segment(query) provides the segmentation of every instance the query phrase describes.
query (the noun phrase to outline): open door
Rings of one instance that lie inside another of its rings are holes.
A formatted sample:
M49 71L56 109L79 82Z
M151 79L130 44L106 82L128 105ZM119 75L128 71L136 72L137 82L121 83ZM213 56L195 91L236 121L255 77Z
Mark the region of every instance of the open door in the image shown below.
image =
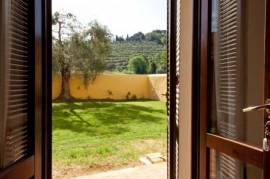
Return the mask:
M0 179L17 179L42 178L47 179L51 179L51 98L51 60L52 56L51 51L51 0L2 0L0 3L0 102ZM179 38L180 25L178 24L180 16L180 1L174 0L168 0L168 88L168 118L169 122L168 131L168 178L178 178L178 142L179 138L178 123L178 108L179 88L178 84L179 72L179 43L177 47L177 37Z
M244 179L248 178L265 179L270 179L270 147L270 124L269 104L270 94L270 70L270 54L269 56L270 43L269 39L270 33L269 29L270 23L270 3L266 0L202 0L201 19L201 58L200 105L200 178L209 178L213 179L218 178Z
M0 95L0 178L16 179L43 178L50 178L50 124L50 102L51 98L50 77L50 57L50 38L46 38L50 33L50 1L34 0L2 0L0 3Z

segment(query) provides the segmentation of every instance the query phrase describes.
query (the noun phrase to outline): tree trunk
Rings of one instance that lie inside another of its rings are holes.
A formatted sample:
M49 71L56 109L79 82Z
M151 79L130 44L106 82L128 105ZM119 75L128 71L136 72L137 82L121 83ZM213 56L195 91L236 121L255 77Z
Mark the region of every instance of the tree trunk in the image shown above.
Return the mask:
M59 99L64 100L69 100L71 99L70 92L70 87L69 83L70 79L70 70L66 68L63 68L61 71L62 82L61 91L61 95L60 93Z

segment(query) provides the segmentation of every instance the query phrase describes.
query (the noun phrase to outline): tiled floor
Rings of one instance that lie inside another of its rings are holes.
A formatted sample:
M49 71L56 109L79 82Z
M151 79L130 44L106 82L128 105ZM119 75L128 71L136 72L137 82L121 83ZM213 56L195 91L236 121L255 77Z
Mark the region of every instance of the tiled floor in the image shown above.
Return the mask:
M166 162L163 162L163 163L147 165L130 168L123 169L110 171L96 174L85 176L78 177L75 179L166 179L167 177L167 166Z

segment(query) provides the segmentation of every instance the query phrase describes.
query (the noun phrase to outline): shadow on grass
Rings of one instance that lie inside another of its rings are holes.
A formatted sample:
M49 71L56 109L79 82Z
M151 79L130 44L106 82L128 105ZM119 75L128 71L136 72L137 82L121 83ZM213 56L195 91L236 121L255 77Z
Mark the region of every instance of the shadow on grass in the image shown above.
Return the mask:
M127 132L134 126L139 124L143 127L147 127L149 123L157 125L159 124L163 124L166 119L165 110L157 109L153 107L140 105L135 102L131 102L127 103L118 101L114 102L108 101L90 101L86 102L78 101L72 102L58 102L54 103L53 108L53 130L60 129L64 129L74 131L72 132L84 133L90 136L109 135L118 135Z

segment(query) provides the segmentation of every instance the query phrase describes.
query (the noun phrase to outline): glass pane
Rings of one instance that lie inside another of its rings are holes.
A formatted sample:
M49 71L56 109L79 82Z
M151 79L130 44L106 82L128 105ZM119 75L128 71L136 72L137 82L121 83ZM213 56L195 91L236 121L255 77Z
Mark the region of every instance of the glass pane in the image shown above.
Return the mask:
M263 171L260 169L254 166L240 161L229 156L219 152L214 151L216 150L211 150L210 153L210 179L258 179L262 179L263 177Z
M264 104L264 31L265 9L265 0L260 0L256 1L252 0L212 0L212 13L211 36L211 67L212 71L211 88L211 117L210 132L232 139L244 141L249 144L258 146L262 146L263 130L263 111L257 112L242 113L242 109L248 106L255 105Z

